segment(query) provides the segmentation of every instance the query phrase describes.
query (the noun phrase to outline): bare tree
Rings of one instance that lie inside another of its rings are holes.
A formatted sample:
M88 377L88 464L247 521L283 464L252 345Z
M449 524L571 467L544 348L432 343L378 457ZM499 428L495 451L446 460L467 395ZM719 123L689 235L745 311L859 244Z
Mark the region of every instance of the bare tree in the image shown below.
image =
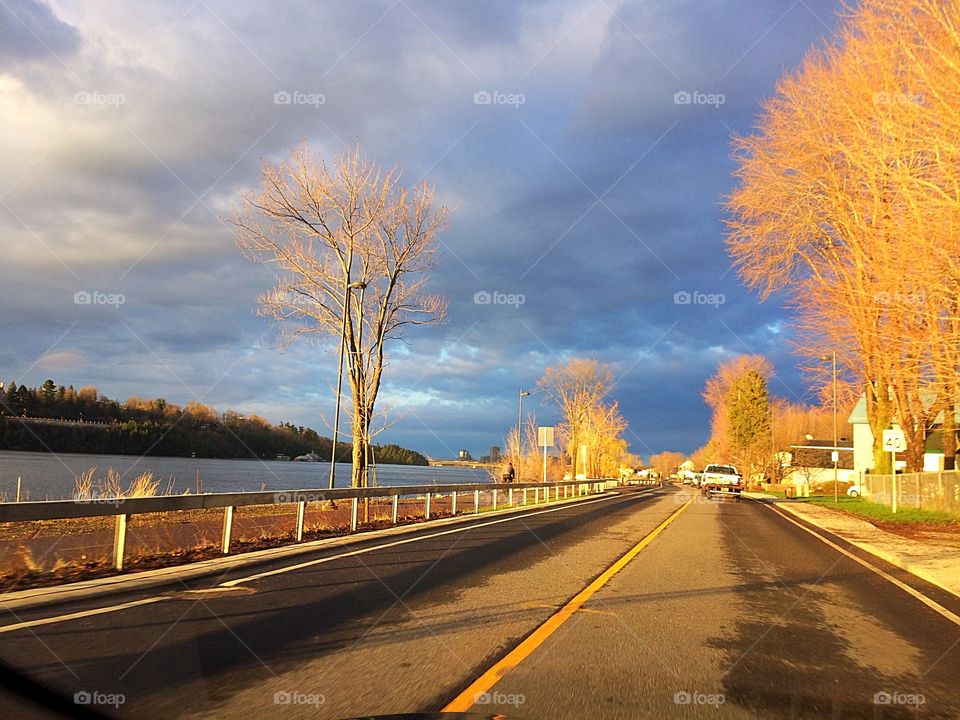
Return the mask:
M609 395L613 385L613 372L609 366L595 360L580 358L573 358L563 365L548 368L538 384L557 405L563 416L561 427L561 434L569 456L572 476L576 476L578 451L585 438L591 413Z
M649 465L663 476L667 476L678 471L679 466L688 458L683 453L672 451L664 451L654 455L649 458Z
M960 88L960 65L957 58L960 6L935 0L872 0L848 14L835 40L808 55L799 70L781 79L775 97L765 104L756 135L736 139L739 186L727 203L732 215L727 244L743 279L764 297L784 287L798 312L802 352L812 359L826 350L837 350L845 380L859 383L866 393L868 416L875 440L875 468L888 469L888 459L880 445L881 432L896 418L908 436L909 468L920 469L927 435L943 409L946 430L951 436L960 346L958 320L960 196L960 117L955 100Z
M583 442L588 448L588 474L592 477L611 477L618 476L620 467L629 457L627 441L621 436L627 427L626 421L622 416L616 402L609 404L598 402L589 407L581 435Z
M446 208L434 209L435 190L424 183L408 190L399 184L400 172L383 170L362 156L358 148L344 150L330 167L304 144L294 149L290 160L262 165L262 192L245 195L234 220L238 245L250 260L269 264L278 270L276 286L259 298L260 314L280 322L284 345L306 335L338 348L343 334L352 404L353 464L352 485L366 485L370 427L385 365L386 342L401 337L408 326L440 322L446 313L443 299L424 290L429 270L436 266L437 236L444 226ZM362 289L349 290L350 285L359 283Z

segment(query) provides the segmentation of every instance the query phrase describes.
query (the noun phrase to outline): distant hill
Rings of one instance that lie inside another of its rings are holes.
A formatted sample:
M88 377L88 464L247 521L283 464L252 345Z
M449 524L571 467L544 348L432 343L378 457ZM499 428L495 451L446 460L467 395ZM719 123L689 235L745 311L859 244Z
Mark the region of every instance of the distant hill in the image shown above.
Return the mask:
M132 396L123 403L108 398L93 387L84 387L79 390L48 380L37 389L11 383L0 392L0 449L12 450L214 458L246 458L273 459L280 455L293 457L313 452L329 460L331 452L331 439L320 435L312 429L287 423L276 425L256 415L242 415L230 410L221 414L206 405L192 401L182 408L161 398L152 400ZM427 458L415 451L392 444L373 447L377 464L429 465ZM351 445L340 441L337 445L337 461L350 462Z

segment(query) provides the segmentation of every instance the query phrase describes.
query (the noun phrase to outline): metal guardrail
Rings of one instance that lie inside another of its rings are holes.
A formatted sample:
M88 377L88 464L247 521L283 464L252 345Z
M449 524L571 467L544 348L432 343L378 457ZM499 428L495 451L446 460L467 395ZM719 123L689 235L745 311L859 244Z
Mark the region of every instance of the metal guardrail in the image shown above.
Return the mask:
M123 568L127 526L131 515L211 509L224 509L221 549L224 554L229 553L234 513L237 507L272 505L296 505L295 542L302 542L305 511L308 503L350 500L351 504L350 532L356 532L358 525L359 500L373 498L392 498L391 524L397 525L400 498L424 497L424 518L430 520L432 502L439 496L451 496L452 513L456 516L458 496L465 493L473 494L473 513L480 513L480 493L491 493L492 509L497 509L501 493L505 493L506 506L527 506L531 490L536 504L549 501L551 493L559 500L562 488L563 498L601 492L611 484L607 480L578 480L547 483L513 483L418 485L383 487L244 492L126 498L80 498L72 500L0 503L0 522L16 522L105 517L115 517L112 562L117 571ZM515 493L522 495L515 504Z

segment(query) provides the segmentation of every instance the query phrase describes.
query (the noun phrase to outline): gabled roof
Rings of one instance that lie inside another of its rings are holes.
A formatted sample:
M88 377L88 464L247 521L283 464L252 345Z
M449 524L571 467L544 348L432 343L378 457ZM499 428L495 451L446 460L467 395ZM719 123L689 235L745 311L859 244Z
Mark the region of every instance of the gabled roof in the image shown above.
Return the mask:
M850 414L847 421L851 424L864 424L868 422L866 397L864 392L860 397Z
M866 396L862 394L849 416L847 421L851 424L864 424L868 423ZM934 395L930 393L921 394L921 400L925 407L929 407L932 403L934 399ZM955 405L954 412L955 421L960 427L960 405ZM941 425L943 420L943 411L941 411L934 420L934 425Z

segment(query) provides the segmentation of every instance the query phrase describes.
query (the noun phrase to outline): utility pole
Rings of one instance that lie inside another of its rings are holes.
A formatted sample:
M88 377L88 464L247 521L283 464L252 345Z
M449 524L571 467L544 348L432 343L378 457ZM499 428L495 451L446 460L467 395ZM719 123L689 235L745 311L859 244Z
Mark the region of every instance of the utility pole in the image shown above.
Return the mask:
M519 408L518 423L517 427L518 431L518 435L517 439L518 445L518 461L517 466L515 469L515 481L519 483L521 480L520 476L522 463L522 446L523 442L522 437L522 424L523 416L522 412L523 398L530 395L531 391L524 391L521 387L519 390Z
M834 500L836 505L839 501L838 480L838 464L839 458L838 435L838 415L837 372L836 349L834 349L831 355L825 355L821 356L821 361L832 360L833 418L833 447L831 454L834 470Z

